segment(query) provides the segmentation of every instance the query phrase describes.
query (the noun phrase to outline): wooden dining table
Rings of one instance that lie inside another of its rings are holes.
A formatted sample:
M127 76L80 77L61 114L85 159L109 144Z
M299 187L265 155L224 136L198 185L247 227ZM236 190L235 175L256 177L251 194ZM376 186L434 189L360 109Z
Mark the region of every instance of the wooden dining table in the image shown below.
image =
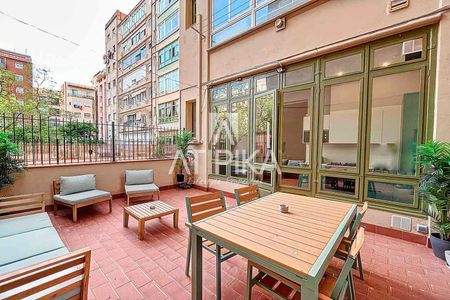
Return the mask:
M300 285L302 299L310 300L318 299L318 293L319 284L344 235L357 212L357 205L348 203L333 201L285 193L278 192L194 223L191 227L192 249L192 299L198 300L202 299L202 239L207 239L227 249ZM280 213L280 204L290 205L288 213Z

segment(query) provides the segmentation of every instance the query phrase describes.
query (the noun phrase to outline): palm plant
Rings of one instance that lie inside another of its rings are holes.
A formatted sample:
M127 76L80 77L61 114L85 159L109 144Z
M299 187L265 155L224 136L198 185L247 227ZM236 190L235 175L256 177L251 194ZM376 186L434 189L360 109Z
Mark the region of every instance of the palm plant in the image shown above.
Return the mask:
M189 173L191 173L191 166L194 155L193 151L190 148L190 144L192 140L192 131L187 131L183 129L175 136L175 141L177 148L177 157L179 160L179 173L182 174L184 169L189 170Z
M16 144L10 141L5 133L0 132L0 190L6 186L14 183L14 178L10 175L23 171L23 161L14 157L21 153Z
M439 234L441 240L450 240L450 143L438 141L430 141L418 147L417 163L422 167L423 171L421 176L419 189L425 201L425 212L433 220L433 227Z

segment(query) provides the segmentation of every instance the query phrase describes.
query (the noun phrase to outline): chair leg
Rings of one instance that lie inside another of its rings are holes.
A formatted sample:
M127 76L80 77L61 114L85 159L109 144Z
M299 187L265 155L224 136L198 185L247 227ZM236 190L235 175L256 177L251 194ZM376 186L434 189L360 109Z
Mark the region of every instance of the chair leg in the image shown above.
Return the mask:
M253 267L250 262L248 262L247 269L247 281L246 294L246 298L247 300L251 300L252 281L252 277Z
M359 273L361 281L362 280L364 280L363 269L362 265L361 256L359 252L357 258Z
M216 245L216 299L219 300L221 299L221 247L218 245Z
M185 272L186 276L189 276L190 261L191 257L191 242L190 233L189 235L187 251L186 262Z
M77 208L76 206L72 206L72 212L73 222L77 222Z
M58 207L56 202L54 200L54 215L58 215L57 214Z
M350 271L348 279L349 283L348 290L349 288L349 294L350 292L349 298L350 300L354 300L355 298L355 293L353 277L351 272Z
M112 213L112 197L109 201L109 213Z

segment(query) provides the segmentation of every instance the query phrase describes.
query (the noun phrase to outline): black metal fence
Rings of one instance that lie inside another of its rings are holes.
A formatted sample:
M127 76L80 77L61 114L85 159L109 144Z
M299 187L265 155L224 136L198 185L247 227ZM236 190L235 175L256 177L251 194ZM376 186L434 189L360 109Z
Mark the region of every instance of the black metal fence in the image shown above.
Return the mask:
M154 127L141 124L117 124L113 122L108 124L90 123L54 117L32 116L17 115L13 116L3 115L0 120L1 128L11 141L17 144L21 152L19 156L27 166L99 162L116 161L144 160L158 158L171 158L176 154L175 135L179 132L179 128L169 127Z

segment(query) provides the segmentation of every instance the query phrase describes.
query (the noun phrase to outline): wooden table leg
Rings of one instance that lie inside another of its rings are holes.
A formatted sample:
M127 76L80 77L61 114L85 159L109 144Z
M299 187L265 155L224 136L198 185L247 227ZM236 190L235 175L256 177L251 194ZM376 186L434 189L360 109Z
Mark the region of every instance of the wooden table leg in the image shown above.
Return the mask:
M202 236L197 235L195 231L191 230L190 235L191 233L192 245L192 300L202 300ZM308 298L303 298L306 299Z
M129 215L124 208L123 217L123 227L128 227L129 219Z
M174 228L178 228L178 220L179 212L180 211L176 210L173 215L173 224Z
M143 221L139 220L138 223L139 223L138 226L138 237L141 241L142 240L144 239L145 231L145 221Z
M301 289L301 299L308 299L314 300L318 299L318 289L310 289L312 288L302 286Z

